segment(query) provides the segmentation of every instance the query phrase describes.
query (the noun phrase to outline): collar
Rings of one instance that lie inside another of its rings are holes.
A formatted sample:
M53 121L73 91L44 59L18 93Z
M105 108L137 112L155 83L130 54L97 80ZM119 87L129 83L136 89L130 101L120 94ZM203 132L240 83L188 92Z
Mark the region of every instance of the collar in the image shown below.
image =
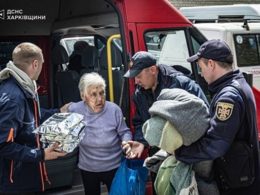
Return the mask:
M232 71L231 71L227 73L210 84L208 87L210 94L213 95L223 88L229 83L230 83L236 78L244 77L243 76L239 69Z

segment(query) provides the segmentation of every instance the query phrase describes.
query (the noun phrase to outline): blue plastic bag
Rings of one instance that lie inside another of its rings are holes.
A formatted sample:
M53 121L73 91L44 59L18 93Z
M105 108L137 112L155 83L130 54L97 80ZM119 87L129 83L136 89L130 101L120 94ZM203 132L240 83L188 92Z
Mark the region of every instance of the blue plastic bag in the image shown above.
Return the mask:
M143 167L143 164L144 160L138 159L131 160L127 159L124 158L121 163L121 164L116 173L111 186L109 195L143 195L145 194L146 182L148 174L148 171L146 167Z

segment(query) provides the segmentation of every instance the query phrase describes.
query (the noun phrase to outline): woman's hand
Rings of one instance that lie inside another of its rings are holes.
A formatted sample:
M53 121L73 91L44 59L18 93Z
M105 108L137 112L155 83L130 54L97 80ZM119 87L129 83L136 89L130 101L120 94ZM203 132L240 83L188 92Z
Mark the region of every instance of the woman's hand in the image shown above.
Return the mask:
M121 146L124 154L126 158L133 159L131 158L135 158L135 156L133 152L132 151L131 146L128 142L124 141L123 141Z
M68 112L68 108L71 103L71 102L64 105L60 108L60 111L61 113Z
M125 143L128 143L126 144L130 146L131 150L129 156L128 154L128 158L132 158L131 159L138 157L136 158L140 158L142 154L142 153L144 150L144 144L141 143L136 141L129 141Z

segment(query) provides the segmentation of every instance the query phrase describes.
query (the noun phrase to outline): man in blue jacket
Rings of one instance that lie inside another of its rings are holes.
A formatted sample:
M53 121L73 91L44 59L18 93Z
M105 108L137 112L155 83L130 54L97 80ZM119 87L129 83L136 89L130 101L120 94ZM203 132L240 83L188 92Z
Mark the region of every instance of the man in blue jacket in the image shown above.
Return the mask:
M7 65L7 67L0 72L0 194L12 193L21 194L29 192L36 192L44 190L44 183L47 178L44 164L44 160L51 160L65 155L65 153L60 153L55 151L55 146L44 150L41 147L39 137L32 132L39 124L40 116L41 118L37 93L36 82L41 72L42 66L44 61L42 51L39 47L31 43L20 43L14 50L12 54L13 61L10 61ZM46 114L50 115L59 110L54 110Z
M133 98L136 108L136 113L133 122L135 130L134 135L134 140L143 144L134 145L133 151L139 158L143 152L144 146L148 146L148 144L144 138L142 131L142 127L146 120L150 119L149 109L156 100L160 93L162 89L169 88L180 88L185 90L199 97L203 100L208 104L206 97L203 92L199 85L189 78L182 73L167 65L159 64L157 66L155 57L151 53L144 51L139 51L132 57L130 69L126 73L123 77L130 78L135 78L136 89Z
M229 165L234 173L240 171L236 168L237 166L247 162L252 158L254 163L254 179L252 183L247 186L234 188L223 183L226 179L221 176L220 172L216 172L215 177L218 182L218 185L222 195L244 195L248 194L253 195L259 195L259 153L257 133L255 100L251 89L240 70L234 70L232 65L233 61L233 57L230 49L225 42L218 40L211 40L204 43L200 48L197 54L188 58L189 62L197 61L201 69L202 74L209 86L209 90L212 96L212 100L210 106L210 124L206 134L201 139L189 146L183 146L175 152L176 158L179 160L189 164L207 160L223 159L222 157L228 153L233 144L238 141L247 143L252 150L252 154L245 160L242 154L233 165ZM247 182L248 176L244 177L241 177L241 182ZM229 182L238 178L230 177Z
M167 65L159 64L157 66L155 57L151 53L144 51L140 51L135 53L131 60L131 66L127 73L123 76L129 78L135 78L136 90L133 98L136 108L136 112L135 116L133 120L133 124L135 129L134 134L134 141L129 142L132 146L133 157L140 157L143 151L145 146L148 147L147 141L143 138L142 127L146 120L148 120L150 117L148 110L157 99L162 89L169 88L180 88L185 90L199 97L203 100L208 104L206 97L203 92L199 85L193 80L186 76L182 73ZM149 151L149 156L153 155L158 149L150 146ZM152 179L154 180L155 175L152 174Z

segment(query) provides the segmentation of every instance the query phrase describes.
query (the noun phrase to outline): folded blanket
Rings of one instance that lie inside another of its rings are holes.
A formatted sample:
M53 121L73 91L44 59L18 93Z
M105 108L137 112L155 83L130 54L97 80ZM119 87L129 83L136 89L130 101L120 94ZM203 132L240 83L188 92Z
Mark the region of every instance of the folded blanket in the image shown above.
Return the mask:
M164 119L170 122L177 130L181 135L183 139L183 144L187 146L196 141L202 136L203 136L207 129L209 125L209 114L207 106L204 101L192 94L184 90L180 89L163 89L158 97L158 100L155 102L153 104L149 110L151 116L159 116Z
M166 122L166 120L160 117L156 116L154 116L146 121L143 126L142 129L144 137L151 147L152 146L158 146L160 141L163 128Z
M160 167L160 168L157 175L155 183L155 187L157 194L164 195L188 195L192 194L194 195L198 195L198 192L197 185L191 165L188 165L179 161L178 162L172 154L171 156L164 160L164 161Z
M181 135L180 134L169 121L167 121L163 128L161 137L160 142L158 147L162 149L171 154L174 154L174 151L178 148L183 145L183 139Z
M148 168L151 171L155 173L157 173L162 163L169 155L166 151L162 150L160 150L152 156L145 159L144 164L144 166Z
M174 151L182 145L183 145L183 141L182 137L179 132L175 129L173 125L167 121L166 121L160 117L156 116L153 116L148 120L144 123L143 128L142 127L144 137L151 146L156 146L162 149L171 154L174 154Z

